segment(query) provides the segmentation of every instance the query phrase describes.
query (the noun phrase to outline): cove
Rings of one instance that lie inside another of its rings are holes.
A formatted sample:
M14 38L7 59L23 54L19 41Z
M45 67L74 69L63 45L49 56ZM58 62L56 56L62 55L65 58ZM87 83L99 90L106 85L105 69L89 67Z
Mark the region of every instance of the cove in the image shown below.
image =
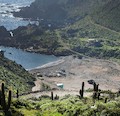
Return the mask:
M31 3L35 1L33 0L0 0L0 26L4 26L7 30L13 30L19 27L20 26L25 26L29 24L34 24L38 23L35 21L31 21L28 19L24 19L19 17L15 17L13 16L13 12L17 12L20 11L21 6L22 7L30 6Z
M17 49L12 47L8 47L0 46L0 50L3 50L4 52L5 57L11 60L17 62L15 63L20 64L27 70L29 70L35 68L39 66L41 66L47 63L54 62L52 61L57 61L59 58L53 55L45 55L36 53L32 53L24 51L20 49Z

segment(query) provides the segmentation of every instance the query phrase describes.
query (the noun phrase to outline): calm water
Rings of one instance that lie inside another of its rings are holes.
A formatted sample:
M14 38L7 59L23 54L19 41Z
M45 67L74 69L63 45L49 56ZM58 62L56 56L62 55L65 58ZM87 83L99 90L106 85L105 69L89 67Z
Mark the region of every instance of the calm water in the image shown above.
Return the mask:
M21 18L14 17L12 13L13 11L18 12L20 9L20 7L28 6L35 0L0 0L0 26L3 26L7 28L7 30L12 30L18 27L19 26L25 26L29 24L30 23L35 23L34 21L32 22L28 20L24 20Z
M6 30L11 30L17 28L19 26L24 26L30 23L34 23L36 22L32 22L28 20L24 20L21 18L14 17L12 13L14 11L18 12L20 9L20 7L27 6L28 6L35 0L0 0L0 26L4 26L8 29ZM19 49L12 48L10 47L6 47L0 46L0 49L5 51L5 57L6 57L12 60L17 62L17 63L22 65L25 69L31 69L42 65L48 63L52 61L56 61L58 58L54 56L47 55L43 55L34 53L25 52Z
M14 61L16 61L16 63L20 64L26 69L31 69L42 65L50 62L58 60L58 58L52 55L43 55L35 53L31 53L23 51L22 50L10 47L6 47L0 46L0 50L4 50L5 52L5 57Z

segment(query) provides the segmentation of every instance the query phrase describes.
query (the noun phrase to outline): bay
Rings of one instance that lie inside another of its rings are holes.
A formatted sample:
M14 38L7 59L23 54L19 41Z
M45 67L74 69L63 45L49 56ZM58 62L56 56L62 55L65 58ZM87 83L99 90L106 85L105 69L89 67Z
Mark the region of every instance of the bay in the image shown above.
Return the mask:
M6 51L4 53L5 57L11 60L17 62L15 63L20 64L27 70L29 70L43 65L54 61L57 61L59 58L53 55L46 55L34 53L27 52L20 49L17 49L12 47L8 47L0 46L0 50Z
M15 29L20 26L25 26L29 24L30 22L30 24L37 23L36 21L30 21L29 19L25 19L18 17L14 17L12 12L16 12L20 11L20 8L23 7L28 6L33 2L35 1L33 0L0 0L0 26L4 26L7 30L11 30Z

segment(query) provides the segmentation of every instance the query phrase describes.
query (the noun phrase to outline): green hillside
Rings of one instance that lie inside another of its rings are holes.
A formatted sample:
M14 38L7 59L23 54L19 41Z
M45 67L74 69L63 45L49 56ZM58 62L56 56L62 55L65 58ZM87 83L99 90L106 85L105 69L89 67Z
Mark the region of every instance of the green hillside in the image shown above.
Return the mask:
M76 54L76 52L84 55L101 58L115 58L119 59L120 57L120 33L114 30L112 30L101 25L96 23L93 19L92 17L87 15L86 17L79 20L74 23L63 28L57 29L46 29L45 27L39 26L39 27L32 25L30 25L26 27L21 27L13 31L15 40L14 38L10 43L9 42L10 46L14 46L19 47L26 50L41 53L59 55L63 55ZM16 40L17 42L17 43L15 42ZM31 48L32 46L32 50Z
M68 48L83 54L89 56L101 58L120 58L120 33L105 27L95 23L93 19L89 16L88 16L83 19L78 21L71 25L59 30L57 30L57 34L58 32L61 37L62 42L63 40L64 46L66 42L66 44L68 47Z
M20 12L16 13L13 14L16 16L21 16L26 18L41 19L45 20L45 22L52 23L54 22L55 23L61 24L77 22L75 21L78 20L86 16L87 15L91 15L96 22L104 26L112 29L118 31L120 31L120 10L120 1L118 0L104 0L106 1L100 0L63 0L51 0L53 1L45 0L37 0L31 4L30 7L23 8Z
M0 51L0 83L4 82L5 84L6 86L7 84L6 88L11 89L15 92L17 91L15 90L19 90L20 93L30 91L31 89L34 85L33 81L35 80L23 67L10 60L9 60L2 55Z
M13 46L21 48L30 51L41 53L51 54L58 55L81 54L94 57L103 58L115 58L119 59L120 57L120 22L119 18L120 8L120 1L118 0L104 0L106 1L100 0L56 0L51 0L53 1L45 0L37 0L31 4L30 7L22 8L21 11L14 14L15 16L19 16L33 19L38 20L39 24L38 26L30 25L26 27L19 27L18 29L14 30L13 29L14 35L14 39L8 39L8 38L1 40L2 44L7 44L3 40L9 41L8 46Z
M105 5L100 8L94 15L93 18L96 22L97 23L104 26L109 28L113 30L115 30L119 32L120 32L120 0L109 0L109 2Z
M23 100L22 97L19 101L19 99L15 100L12 101L11 106L9 112L9 116L119 116L120 114L120 97L117 97L116 98L116 94L115 94L109 93L111 94L105 94L108 96L106 100L107 103L105 103L105 97L100 96L100 100L94 99L91 98L93 97L86 97L82 99L78 97L80 96L78 95L74 96L68 95L61 97L57 99L51 100L51 97L46 95L44 95L38 98L32 98L27 100ZM3 112L0 112L0 115L3 116ZM0 109L1 111L1 106ZM117 95L119 96L119 94Z

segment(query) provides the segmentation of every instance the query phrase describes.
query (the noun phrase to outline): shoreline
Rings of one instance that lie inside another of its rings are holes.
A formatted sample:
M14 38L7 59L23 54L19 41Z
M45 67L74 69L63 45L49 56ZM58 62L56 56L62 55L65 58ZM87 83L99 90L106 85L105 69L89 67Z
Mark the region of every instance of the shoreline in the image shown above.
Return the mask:
M53 67L65 62L65 57L63 57L59 59L58 60L47 63L40 66L38 66L34 68L30 69L25 69L29 71L35 70L48 68Z
M47 63L41 66L36 67L35 69L40 69L52 67L60 64L64 62L65 61L63 57L62 59L59 59L59 60Z

